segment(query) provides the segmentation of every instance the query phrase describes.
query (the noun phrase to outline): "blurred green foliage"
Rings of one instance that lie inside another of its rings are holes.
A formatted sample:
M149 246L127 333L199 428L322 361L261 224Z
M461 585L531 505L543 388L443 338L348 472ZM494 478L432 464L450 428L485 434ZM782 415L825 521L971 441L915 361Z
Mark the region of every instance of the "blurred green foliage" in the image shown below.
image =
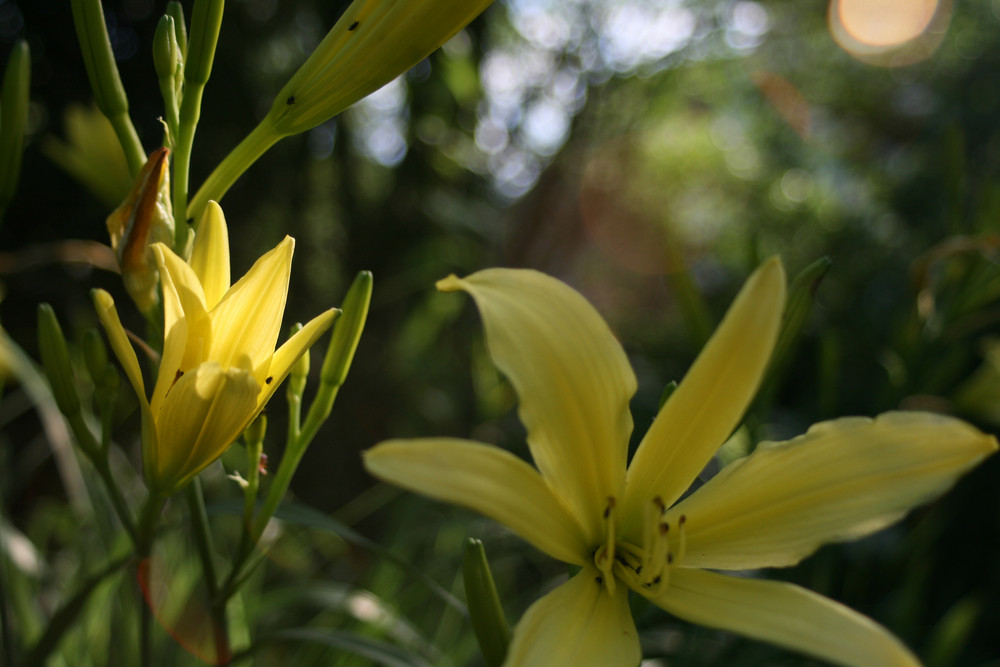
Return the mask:
M467 536L484 540L508 618L516 619L562 572L491 521L374 484L361 470L358 452L384 438L439 434L494 441L526 456L513 393L486 357L480 327L467 300L433 291L435 280L493 265L536 267L572 283L594 303L620 337L640 378L633 409L638 434L651 421L665 385L679 379L745 275L764 257L780 253L792 276L823 256L831 261L797 341L770 390L746 418L751 442L790 437L823 418L912 406L953 412L987 429L996 428L1000 385L995 343L1000 327L1000 91L995 80L1000 53L1000 2L956 3L941 43L928 60L895 69L872 66L852 58L831 39L824 3L707 1L669 4L672 41L630 47L614 37L624 2L513 0L497 4L450 43L375 97L303 135L285 139L248 171L225 198L236 276L287 232L298 239L287 313L294 319L336 303L360 269L376 276L372 306L351 375L291 486L299 502L332 515L336 524L290 515L241 599L246 613L233 620L233 643L261 637L258 664L481 664L470 627L460 608L462 548ZM77 128L91 98L68 7L59 0L0 0L0 62L6 62L16 38L26 38L32 53L31 102L21 182L0 228L1 320L11 339L38 359L33 330L36 304L50 302L77 345L96 321L86 293L94 285L124 294L101 249L118 166L97 173ZM887 625L932 665L1000 665L1000 567L999 462L990 459L941 501L917 510L899 526L857 543L828 547L798 567L773 574L835 598ZM45 618L96 572L100 556L126 547L108 504L51 414L36 417L28 379L8 377L0 409L0 462L7 594L19 632L37 636ZM346 2L229 0L195 145L190 182L196 186L267 111L274 94L342 11ZM160 141L162 107L150 50L161 8L150 0L106 1L106 20L136 127L147 151ZM774 648L678 622L655 608L635 608L646 656L664 665L800 665L812 663ZM56 664L125 664L121 636L133 637L129 587L115 574L95 586L86 620L60 647ZM220 551L236 549L234 486L216 465L204 479ZM172 563L176 596L198 585L192 546L165 538L161 560ZM138 419L133 401L119 404L113 419L136 438L119 444L138 457ZM156 643L166 665L184 653L162 632ZM247 465L239 445L223 459L228 471ZM276 402L269 413L272 431L282 432L285 408ZM369 537L410 567L371 547Z

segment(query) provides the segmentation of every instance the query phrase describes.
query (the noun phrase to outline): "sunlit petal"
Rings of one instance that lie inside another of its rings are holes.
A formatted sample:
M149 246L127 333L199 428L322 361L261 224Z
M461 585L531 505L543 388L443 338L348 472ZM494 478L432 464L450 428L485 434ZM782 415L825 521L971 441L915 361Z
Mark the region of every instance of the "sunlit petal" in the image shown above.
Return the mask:
M996 439L957 419L921 412L894 412L872 419L850 418L816 424L806 434L788 442L762 444L752 455L729 465L704 486L669 512L672 516L686 515L686 565L719 569L745 569L793 565L826 542L851 539L870 534L897 520L910 508L933 499L949 488L959 476L997 449Z
M240 434L250 417L257 410L257 398L260 388L248 371L234 368L224 369L214 362L206 362L176 380L167 395L157 419L159 443L158 485L163 492L172 491L221 455Z
M636 388L636 380L623 350L603 319L579 293L558 280L531 270L490 269L459 280L453 276L439 282L439 290L465 290L473 296L483 318L489 350L496 365L508 377L520 397L519 414L526 427L532 455L544 478L568 503L592 539L598 539L602 529L601 518L609 497L621 498L627 445L632 426L628 403Z
M904 645L884 628L868 618L836 602L792 584L723 575L695 569L674 568L669 587L652 601L675 616L702 625L726 630L795 650L840 665L851 667L918 667L920 663Z
M773 257L750 276L721 323L680 384L667 401L642 441L629 467L623 528L624 534L637 540L644 505L658 495L668 507L683 493L738 424L755 393L765 370L778 333L785 300L786 278L780 261Z
M560 560L582 566L589 558L588 543L581 527L535 469L517 457L497 447L458 439L428 439L387 441L365 452L364 463L369 472L383 480L437 499L467 507L502 523L543 551Z
M190 260L190 266L198 277L204 290L206 304L208 309L214 308L230 287L230 257L228 231L222 209L215 201L209 201L198 225Z
M600 573L592 564L588 564L575 576L533 604L515 627L505 667L548 667L561 666L586 667L636 667L641 659L641 650L629 607L626 587L618 586L614 594L609 594L606 587L599 581Z
M268 363L273 353L280 329L286 300L294 245L294 240L287 236L279 245L258 259L248 272L230 289L210 314L213 333L209 358L217 361L225 367L238 365L252 371L262 385L268 369L263 364Z
M135 351L130 342L118 315L113 299L109 293L101 289L94 289L91 293L97 314L107 334L111 347L122 366L140 401L146 404L146 395L141 371Z
M316 317L304 326L279 348L275 352L270 364L258 402L260 406L264 406L286 377L297 360L310 349L315 342L325 333L336 319L339 311L335 309L329 309Z

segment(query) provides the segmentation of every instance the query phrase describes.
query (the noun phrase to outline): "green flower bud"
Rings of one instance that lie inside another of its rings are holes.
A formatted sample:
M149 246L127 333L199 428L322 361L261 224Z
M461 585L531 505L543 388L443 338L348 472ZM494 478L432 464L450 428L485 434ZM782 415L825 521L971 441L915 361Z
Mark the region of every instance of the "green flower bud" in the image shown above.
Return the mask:
M75 27L81 47L84 62L97 105L114 126L133 173L137 173L145 160L145 154L133 125L128 115L128 100L114 58L100 0L70 0Z
M187 33L183 10L181 3L173 0L167 4L166 12L174 21L175 39L183 59L187 49Z
M51 386L54 399L61 412L68 417L79 414L81 409L75 383L74 375L65 338L54 312L49 304L43 303L38 306L38 325L39 347L45 372Z
M85 331L82 343L84 358L88 371L95 382L104 375L105 371L108 366L108 359L107 350L102 337L96 329L92 328Z
M505 659L510 638L510 633L482 542L470 537L466 542L463 557L463 575L470 621L488 667L500 667Z
M321 380L323 384L338 386L343 384L350 367L367 318L373 286L373 277L370 271L361 271L357 275L345 298L341 308L342 315L335 324L321 372Z

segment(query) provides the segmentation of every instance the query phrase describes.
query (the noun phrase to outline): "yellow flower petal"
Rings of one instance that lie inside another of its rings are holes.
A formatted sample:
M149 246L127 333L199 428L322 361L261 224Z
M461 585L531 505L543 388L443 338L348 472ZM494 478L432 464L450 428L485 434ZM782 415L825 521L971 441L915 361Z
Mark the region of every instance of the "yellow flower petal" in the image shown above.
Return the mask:
M172 492L220 456L240 434L248 421L257 410L257 396L261 388L248 371L236 368L224 369L216 362L206 362L177 379L167 394L157 420L159 451L157 487L162 492Z
M597 580L601 573L589 563L575 576L533 604L515 627L507 658L504 663L505 667L548 667L561 666L586 667L636 667L641 659L641 650L628 603L626 586L618 586L614 594L609 594L606 587Z
M276 247L258 259L248 272L230 289L210 314L213 334L208 358L217 361L225 367L238 366L252 371L259 384L263 384L279 333L286 300L295 240L287 236Z
M920 412L891 412L874 419L848 418L816 424L804 435L787 442L762 444L752 455L730 464L698 491L669 511L668 522L683 513L686 517L686 565L716 569L746 569L794 565L826 542L853 539L875 532L899 519L909 509L936 497L951 487L957 478L997 449L997 441L958 419Z
M535 469L517 457L497 447L458 439L437 438L429 439L387 441L363 453L364 465L371 474L383 480L437 499L467 507L502 523L541 550L562 561L579 565L589 562L590 550L582 529Z
M786 277L780 261L773 257L750 276L721 323L680 384L667 401L642 441L629 467L622 531L630 539L638 539L645 506L658 495L668 507L683 493L738 424L757 389L767 365L778 334L785 299Z
M108 336L111 347L122 366L140 401L148 407L142 374L136 354L120 321L113 299L109 293L101 289L93 289L91 294L97 314Z
M507 376L519 395L519 414L528 431L528 442L535 462L544 478L574 511L592 543L602 539L602 516L610 496L621 500L628 441L632 426L628 403L636 388L636 380L623 350L603 319L579 293L557 280L533 270L490 269L459 279L453 276L437 283L443 291L465 290L474 297L483 318L489 350L498 368Z
M314 318L275 351L268 370L261 393L258 399L259 407L263 407L283 381L297 360L310 349L315 342L332 325L338 314L337 309L330 309Z
M199 222L190 260L190 265L200 282L204 290L206 304L208 309L214 308L230 288L230 256L227 225L221 208L215 201L209 201Z
M158 414L167 391L175 382L177 372L193 369L204 361L211 338L211 329L207 314L204 294L200 283L189 265L163 244L155 244L152 248L158 265L162 284L164 315L164 346L158 375L150 403L154 415Z
M919 661L897 638L872 620L838 603L800 587L788 583L727 576L694 569L676 568L672 571L669 588L651 601L677 617L702 625L726 630L795 650L840 665L851 667L919 667Z

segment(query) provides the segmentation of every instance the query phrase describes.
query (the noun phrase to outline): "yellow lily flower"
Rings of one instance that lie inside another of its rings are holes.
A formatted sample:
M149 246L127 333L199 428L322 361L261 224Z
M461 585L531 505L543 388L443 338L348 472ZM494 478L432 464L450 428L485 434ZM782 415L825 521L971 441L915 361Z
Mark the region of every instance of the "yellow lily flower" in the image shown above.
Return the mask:
M964 472L997 449L997 440L956 419L927 413L891 412L874 419L849 418L820 423L793 441L761 444L752 455L731 464L688 497L680 498L741 419L760 382L779 331L787 284L781 262L772 258L751 276L707 345L658 414L627 468L626 457L632 422L628 406L637 384L624 352L603 320L582 296L559 281L534 271L490 269L462 279L452 276L438 283L439 290L470 292L481 311L491 357L516 389L535 467L497 447L458 439L397 440L380 444L365 453L365 465L376 477L435 498L463 505L498 520L549 555L581 568L578 574L532 605L515 628L505 665L633 667L642 659L627 597L629 588L681 619L750 636L843 665L880 667L919 664L913 654L884 628L840 604L792 584L719 574L710 570L742 570L793 565L827 542L859 538L898 520L907 510L942 493Z
M146 476L153 489L165 495L177 490L208 465L218 458L257 416L294 364L336 319L336 308L320 314L275 351L287 294L294 243L290 236L260 258L240 280L231 286L228 235L221 207L210 201L202 218L189 265L162 242L151 246L162 278L164 307L164 348L152 396L148 402L138 360L121 324L111 296L101 289L92 292L96 308L113 348L139 398L143 412L143 453Z

